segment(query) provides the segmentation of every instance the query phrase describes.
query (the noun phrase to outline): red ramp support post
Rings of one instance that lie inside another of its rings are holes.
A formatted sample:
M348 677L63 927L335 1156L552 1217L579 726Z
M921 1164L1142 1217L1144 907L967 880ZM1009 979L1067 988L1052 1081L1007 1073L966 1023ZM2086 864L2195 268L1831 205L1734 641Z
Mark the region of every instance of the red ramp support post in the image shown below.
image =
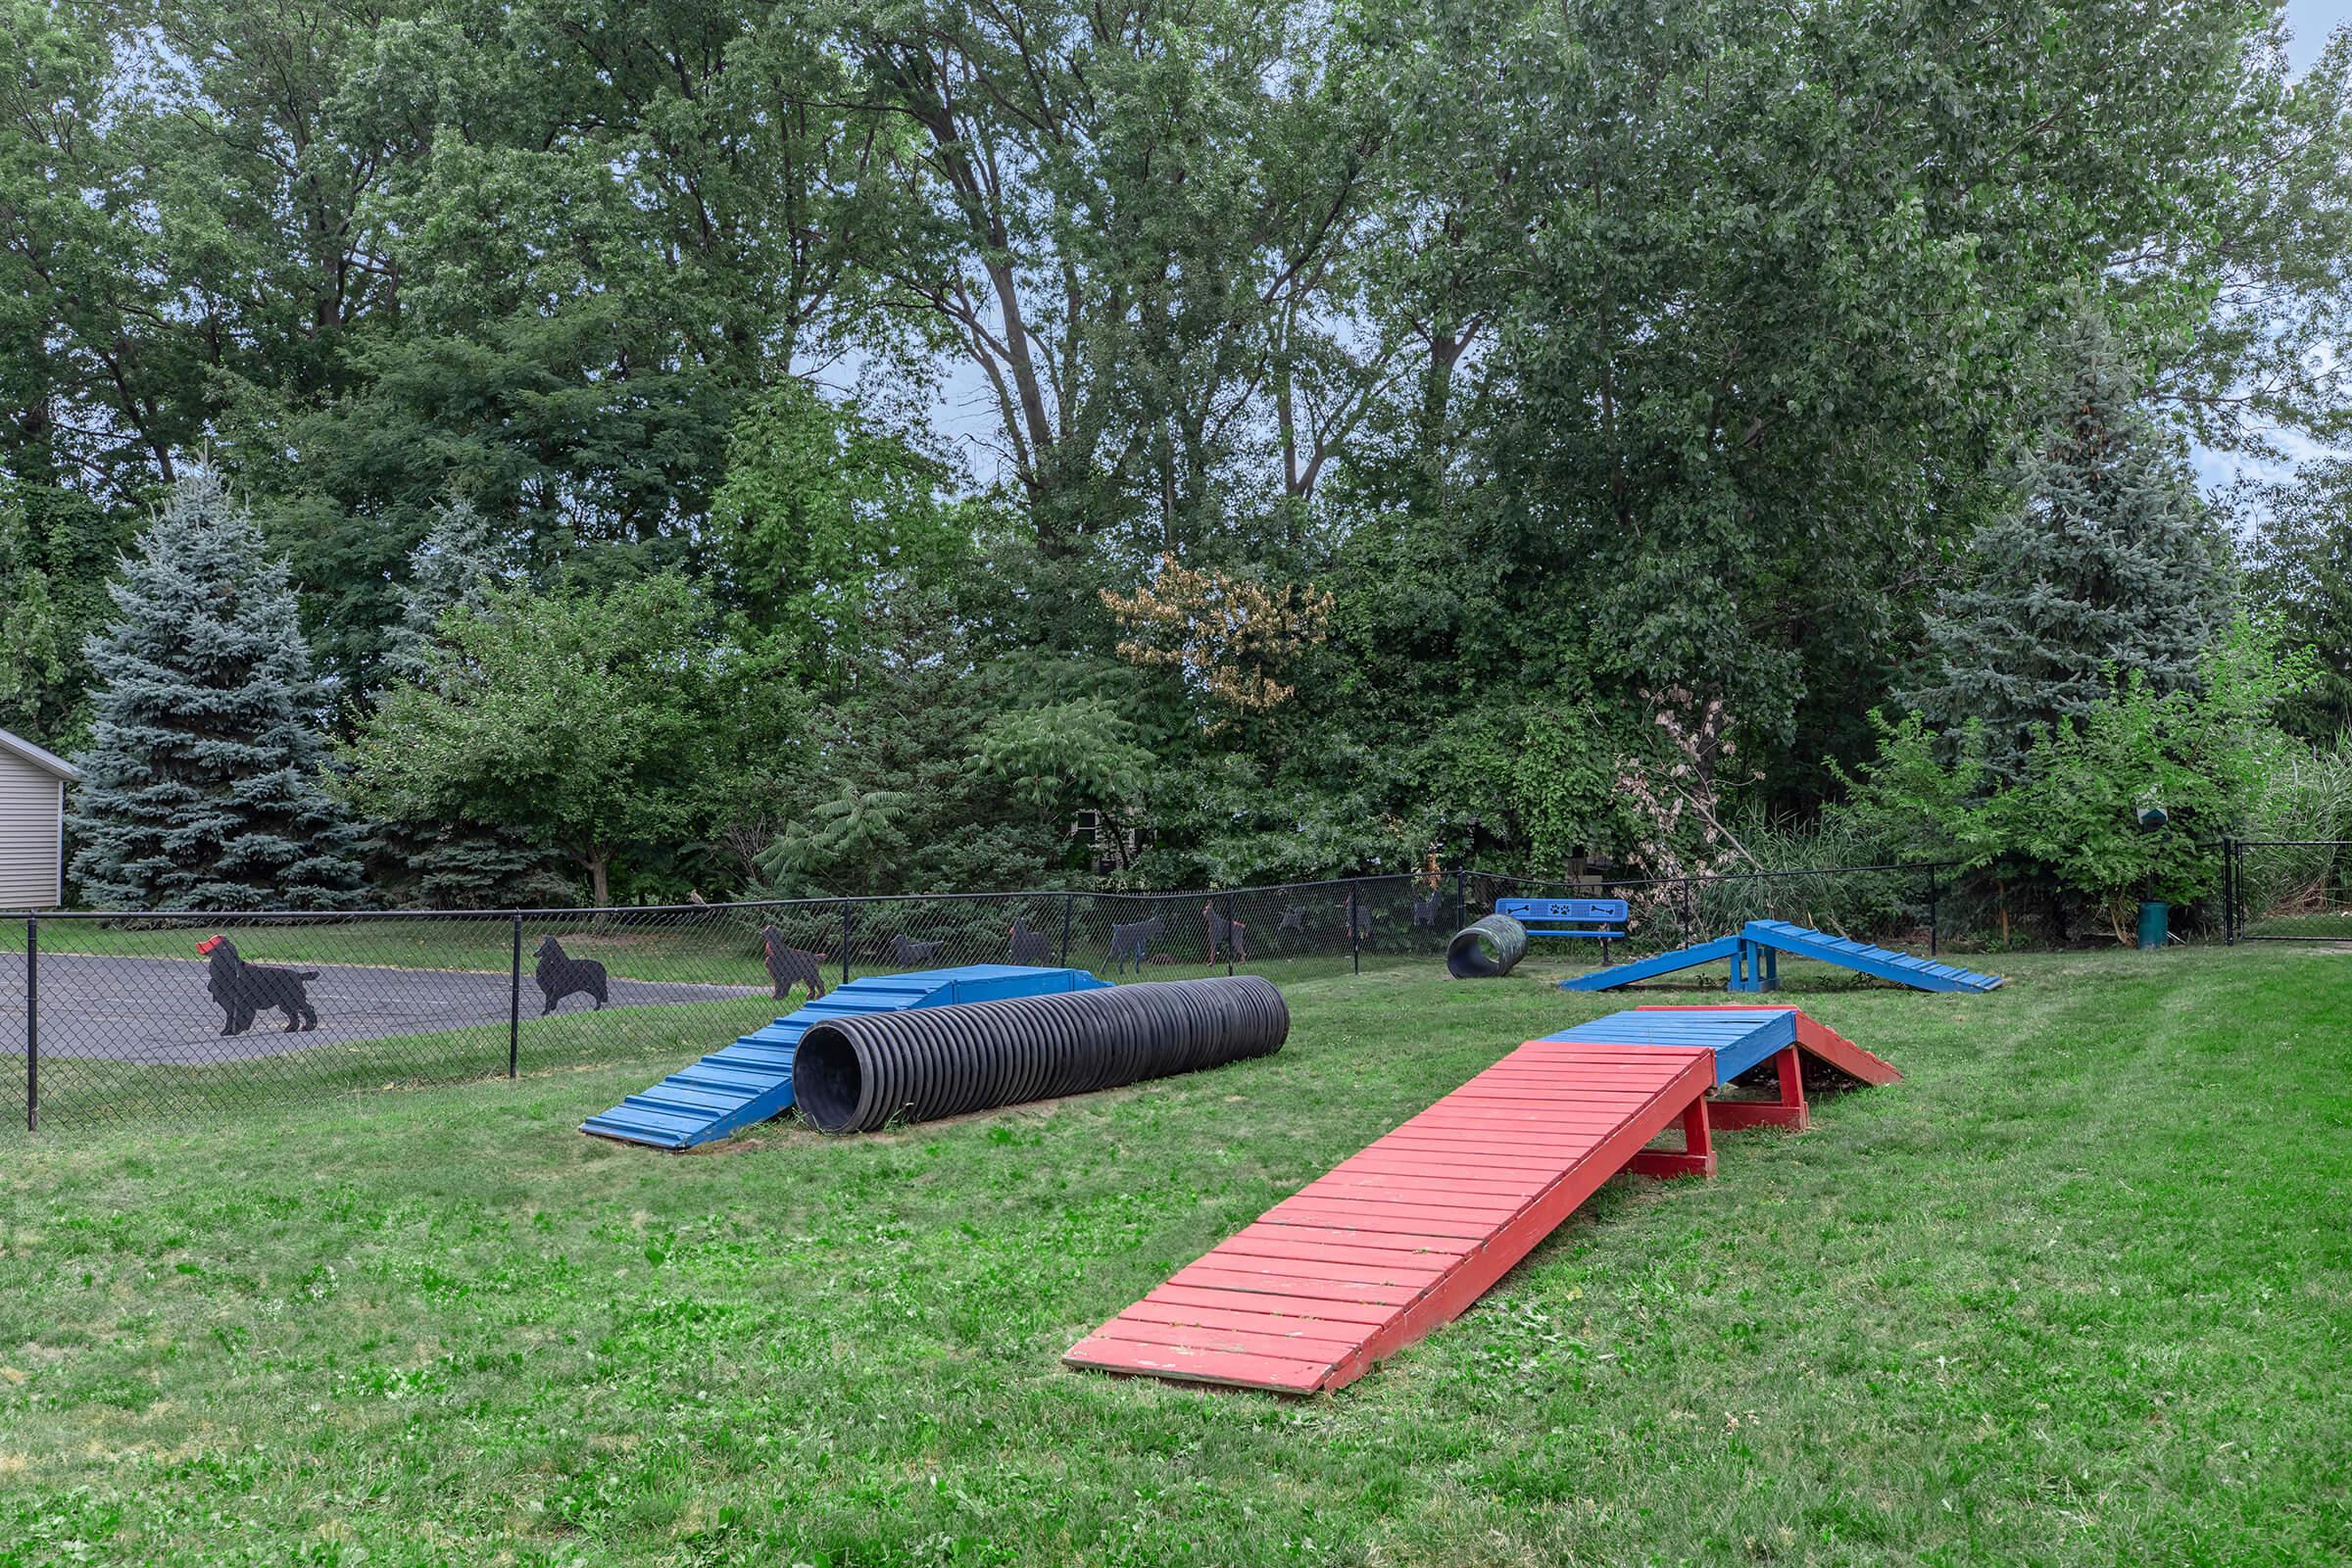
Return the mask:
M1777 1102L1732 1101L1717 1100L1711 1107L1715 1126L1729 1130L1770 1126L1800 1132L1808 1129L1809 1115L1804 1093L1799 1048L1792 1046L1781 1050L1773 1058L1779 1088Z
M1626 1168L1636 1173L1665 1179L1687 1176L1712 1177L1716 1172L1716 1160L1710 1138L1710 1102L1703 1097L1691 1102L1679 1119L1684 1145L1683 1151L1644 1150L1635 1154Z

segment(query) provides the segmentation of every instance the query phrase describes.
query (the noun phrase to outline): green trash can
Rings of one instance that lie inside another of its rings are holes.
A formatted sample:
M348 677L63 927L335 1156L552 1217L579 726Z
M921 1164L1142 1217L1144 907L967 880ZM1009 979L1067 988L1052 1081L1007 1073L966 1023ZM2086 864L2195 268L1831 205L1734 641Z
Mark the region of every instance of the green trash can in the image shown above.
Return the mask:
M2145 951L2161 950L2167 945L2169 934L2169 904L2161 902L2141 902L2138 906L2137 947Z

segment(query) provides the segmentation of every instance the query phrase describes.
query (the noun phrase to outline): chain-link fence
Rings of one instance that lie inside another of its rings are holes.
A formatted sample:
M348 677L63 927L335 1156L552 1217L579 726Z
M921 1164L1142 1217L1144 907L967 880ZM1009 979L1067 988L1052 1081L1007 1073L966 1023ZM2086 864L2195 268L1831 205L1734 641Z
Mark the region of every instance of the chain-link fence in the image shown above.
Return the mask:
M81 1124L143 1116L209 1117L250 1103L644 1058L650 1066L700 1054L760 1027L813 996L861 976L985 963L1084 967L1115 980L1178 978L1248 969L1300 979L1441 953L1461 879L1431 874L1188 894L1038 893L952 895L592 910L26 914L0 925L0 1109L11 1127Z
M635 1060L661 1071L760 1027L811 995L862 976L984 963L1081 967L1116 982L1250 971L1289 981L1438 964L1450 935L1509 896L1621 898L1628 904L1627 942L1609 956L1687 946L1769 917L1932 955L1953 941L1997 946L2008 936L2014 887L1995 869L1961 877L1942 866L1886 864L1677 879L1546 881L1460 869L1189 893L1044 892L841 899L595 910L202 914L41 913L0 921L0 1112L13 1127L222 1113L245 1103ZM2352 938L2347 846L2266 842L2228 849L2232 935ZM1598 943L1540 943L1544 958L1596 963Z
M2230 939L2237 941L2352 941L2352 840L2242 840L2230 843L2227 893Z
M784 912L729 906L676 910L91 915L45 913L0 927L0 1015L16 1014L17 1073L0 1072L18 1099L16 1125L213 1114L246 1102L285 1101L349 1090L464 1079L699 1045L762 1024L776 1011L760 957L762 924Z

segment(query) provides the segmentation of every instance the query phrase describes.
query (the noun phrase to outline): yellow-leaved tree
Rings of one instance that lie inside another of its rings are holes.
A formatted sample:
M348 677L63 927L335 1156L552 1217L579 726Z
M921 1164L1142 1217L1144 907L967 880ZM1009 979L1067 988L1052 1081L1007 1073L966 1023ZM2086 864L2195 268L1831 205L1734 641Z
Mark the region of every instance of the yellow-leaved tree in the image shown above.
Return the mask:
M1102 599L1124 632L1116 652L1139 666L1177 668L1187 688L1213 710L1212 726L1237 714L1265 712L1278 707L1296 693L1280 676L1303 650L1322 641L1333 602L1331 595L1296 585L1274 587L1214 568L1197 569L1182 565L1172 554L1162 554L1149 579L1126 596L1103 589Z

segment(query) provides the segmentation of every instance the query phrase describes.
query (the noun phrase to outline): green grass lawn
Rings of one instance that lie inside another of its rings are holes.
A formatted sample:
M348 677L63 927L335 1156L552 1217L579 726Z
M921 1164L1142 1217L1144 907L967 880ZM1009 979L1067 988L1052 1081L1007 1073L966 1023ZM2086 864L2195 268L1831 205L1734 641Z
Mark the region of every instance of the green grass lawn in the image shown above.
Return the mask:
M1715 1182L1618 1179L1466 1316L1338 1396L1303 1403L1071 1372L1058 1352L1174 1268L1525 1038L1630 1004L1557 993L1535 974L1471 986L1404 970L1295 983L1293 1040L1278 1057L1137 1089L842 1143L784 1126L677 1158L581 1138L573 1125L644 1081L647 1062L541 1067L523 1077L0 1144L0 1562L1014 1564L2312 1564L2352 1560L2352 954L2245 949L2003 959L2013 985L1988 997L1927 996L1850 984L1790 964L1788 998L1905 1069L1905 1083L1820 1102L1813 1132L1726 1134Z
M43 1135L71 1139L91 1128L245 1116L262 1106L280 1119L305 1112L343 1116L355 1096L377 1107L385 1091L498 1077L508 1072L509 1031L503 1019L492 1024L361 1040L306 1044L287 1054L199 1065L151 1065L49 1051L42 1058L38 1087ZM590 1068L639 1080L632 1089L772 1020L783 1006L763 996L709 1002L569 1010L545 1018L534 1016L539 998L531 992L515 1044L518 1071L535 1076ZM22 1055L0 1059L0 1106L13 1128L23 1121ZM258 1031L270 1040L274 1014Z

